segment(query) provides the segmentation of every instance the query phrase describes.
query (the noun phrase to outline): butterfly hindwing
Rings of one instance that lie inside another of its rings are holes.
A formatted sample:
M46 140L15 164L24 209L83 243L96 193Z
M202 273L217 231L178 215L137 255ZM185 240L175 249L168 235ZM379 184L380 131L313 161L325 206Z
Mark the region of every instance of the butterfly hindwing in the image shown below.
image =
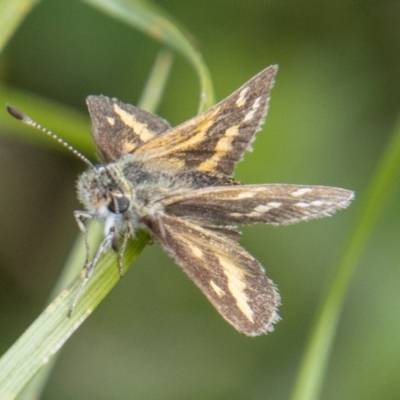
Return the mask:
M289 224L311 219L329 216L339 209L346 208L350 203L354 196L352 191L339 188L322 186L310 186L275 184L265 184L263 185L241 185L222 187L212 187L173 194L161 200L166 213L173 216L187 218L201 224L205 221L213 221L217 223L228 225L237 224L266 223L273 224Z
M157 135L169 129L170 125L163 119L155 115L128 104L126 104L116 99L100 95L96 96L88 96L87 103L94 130L94 138L103 158L107 162L112 162L117 160L126 154L134 152L145 143L152 139Z
M270 66L258 74L227 98L205 112L149 141L137 150L136 154L142 154L146 160L160 161L167 160L176 168L185 169L193 169L208 172L219 172L231 176L236 163L242 158L244 151L249 148L256 132L259 130L267 111L269 99L269 94L274 82L274 77L277 71L277 66Z
M202 291L225 319L240 331L252 336L267 332L273 329L273 323L277 322L279 318L276 309L280 301L279 296L273 283L265 276L264 271L259 262L248 253L232 238L223 234L223 230L209 230L194 224L189 221L164 215L160 215L155 218L149 219L145 222L154 236L164 249L182 268L189 277Z

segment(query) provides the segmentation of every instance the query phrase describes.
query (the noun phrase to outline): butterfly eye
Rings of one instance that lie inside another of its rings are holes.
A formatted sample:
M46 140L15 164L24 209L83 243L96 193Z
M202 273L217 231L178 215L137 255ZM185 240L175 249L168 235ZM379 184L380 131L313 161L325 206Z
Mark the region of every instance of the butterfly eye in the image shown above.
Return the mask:
M123 213L127 211L130 205L130 202L128 198L124 196L114 196L113 195L112 200L108 206L109 211L113 212L111 213L119 214Z

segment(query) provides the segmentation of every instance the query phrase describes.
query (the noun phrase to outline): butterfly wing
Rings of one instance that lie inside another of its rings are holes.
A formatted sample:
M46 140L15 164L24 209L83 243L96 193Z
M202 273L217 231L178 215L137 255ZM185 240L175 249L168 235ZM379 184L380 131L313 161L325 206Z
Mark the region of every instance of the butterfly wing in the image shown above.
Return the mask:
M204 171L220 172L227 175L231 175L236 164L242 157L245 150L249 148L255 134L259 129L268 110L269 94L274 82L274 77L277 71L277 66L270 66L258 74L227 98L207 111L176 127L144 143L135 153L145 156L145 160L155 161L167 160L173 167L183 169L193 169Z
M258 335L273 330L273 324L280 319L276 311L280 301L279 295L272 281L267 278L261 265L232 238L217 230L208 230L185 220L164 215L159 215L158 217L145 221L150 231L165 250L182 268L189 277L202 291L225 319L229 322L238 330L250 336Z
M94 138L103 158L107 162L111 162L115 161L126 154L134 152L139 147L161 133L169 129L170 125L163 119L155 115L128 104L126 104L116 99L100 95L98 96L88 96L87 103L94 130Z
M226 225L260 223L278 224L289 224L311 219L332 215L336 210L346 208L354 197L354 192L340 188L321 186L310 186L275 184L265 184L263 185L241 185L222 187L213 187L173 194L161 200L165 213L172 216L188 218L201 224L212 221Z

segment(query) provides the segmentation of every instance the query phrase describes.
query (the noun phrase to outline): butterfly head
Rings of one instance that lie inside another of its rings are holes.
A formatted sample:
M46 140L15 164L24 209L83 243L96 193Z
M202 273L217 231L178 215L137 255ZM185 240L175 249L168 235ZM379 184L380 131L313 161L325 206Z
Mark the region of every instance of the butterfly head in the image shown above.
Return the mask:
M127 183L121 171L116 164L111 164L105 165L101 164L89 169L80 176L77 183L78 198L85 207L88 212L97 217L106 218L111 214L118 215L126 213L130 208L131 204L131 200L133 193L131 187Z

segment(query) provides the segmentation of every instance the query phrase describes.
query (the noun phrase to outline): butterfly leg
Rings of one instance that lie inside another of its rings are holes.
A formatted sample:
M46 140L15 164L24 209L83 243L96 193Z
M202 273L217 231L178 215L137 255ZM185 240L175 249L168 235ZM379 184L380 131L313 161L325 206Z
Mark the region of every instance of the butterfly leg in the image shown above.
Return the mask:
M88 239L88 232L86 227L83 222L83 219L90 219L94 217L90 214L86 212L82 211L74 211L74 216L76 221L79 228L83 234L84 238L86 251L85 266L85 268L89 261L89 255L90 251Z
M84 268L84 276L82 281L76 293L70 308L68 312L68 317L72 316L72 313L75 308L84 288L89 280L97 263L104 251L109 248L115 235L115 227L110 227L109 231L95 253L92 260L90 262L86 261ZM85 241L87 245L87 250L89 249L87 241L87 230L80 218L84 218L87 217L86 213L82 213L76 212L75 215L78 222L78 225L84 234L85 236ZM89 253L87 251L87 259Z
M118 266L120 277L121 279L124 275L123 266L123 258L127 244L129 238L132 234L132 230L130 224L127 224L126 228L123 235L123 241L121 246L118 252Z

